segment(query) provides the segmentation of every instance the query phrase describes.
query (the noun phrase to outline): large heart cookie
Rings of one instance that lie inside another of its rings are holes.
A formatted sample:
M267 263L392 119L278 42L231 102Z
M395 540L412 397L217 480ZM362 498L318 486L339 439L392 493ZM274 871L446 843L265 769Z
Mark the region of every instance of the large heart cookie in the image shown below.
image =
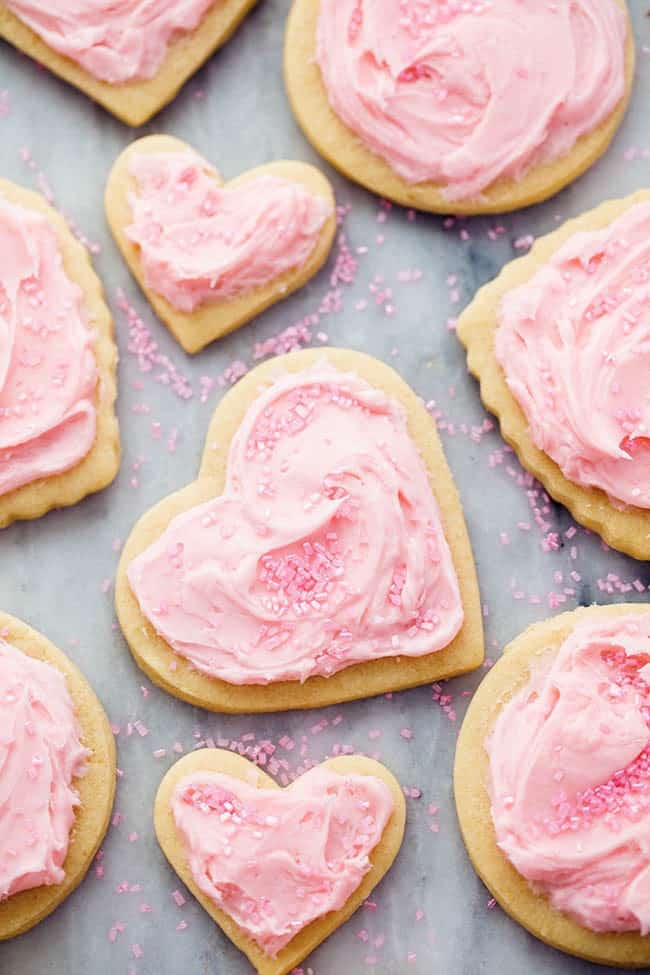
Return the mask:
M154 681L177 696L210 709L229 712L269 711L319 706L414 686L461 673L479 666L483 658L482 620L475 570L460 503L432 419L417 396L389 367L365 355L346 350L326 349L292 353L258 367L225 396L213 416L198 480L153 507L136 525L124 548L116 581L116 604L120 624L137 662Z
M155 802L155 830L161 847L176 872L233 943L245 953L260 975L286 975L354 913L389 869L402 844L406 814L403 793L393 775L378 762L358 755L331 759L314 768L283 790L265 773L240 755L217 749L204 749L180 759L163 778Z
M599 964L644 970L650 962L650 938L639 930L639 919L647 930L648 901L643 889L648 873L648 685L646 680L650 607L641 603L581 608L532 625L512 641L473 695L459 735L454 768L454 791L460 827L473 867L505 911L534 935L558 949Z
M115 787L115 748L113 736L103 708L86 680L66 656L37 631L5 613L0 613L0 652L2 659L3 708L0 741L0 888L6 885L11 892L7 898L0 897L0 941L19 935L46 917L80 884L108 828ZM36 830L37 837L30 836L25 850L25 832ZM20 769L19 761L26 761L29 767ZM80 737L70 723L75 719ZM21 662L22 654L29 658L29 664ZM73 789L78 795L78 802L68 790ZM61 864L64 843L68 850ZM29 782L26 792L20 783ZM41 881L32 887L35 876Z
M195 352L241 325L304 285L324 264L332 246L336 228L334 196L330 184L320 171L302 162L279 161L260 166L223 185L217 172L185 143L170 136L150 136L132 143L119 157L110 172L106 190L106 214L115 239L132 272L157 313L186 351Z
M0 528L15 520L37 518L54 507L69 506L110 483L118 472L120 452L118 426L115 412L117 351L113 337L113 325L101 285L92 268L86 249L72 234L62 217L39 196L0 178Z
M508 264L494 281L483 287L459 319L457 334L468 350L468 368L479 379L482 401L499 419L503 436L515 449L523 466L539 479L551 496L566 506L577 521L600 534L609 545L642 560L650 558L650 454L647 434L650 412L647 390L649 339L647 269L650 258L650 191L641 191L625 199L607 202L537 241L529 254Z
M233 33L257 0L193 0L188 5L168 1L152 19L151 5L142 0L127 5L105 2L98 11L95 3L67 5L60 11L39 12L37 5L20 0L0 4L0 36L62 78L82 91L128 125L141 126L173 99L184 83Z
M500 0L487 4L405 4L399 0L295 0L286 26L285 83L295 116L312 144L335 168L372 191L405 206L442 213L463 214L496 213L524 207L547 198L578 177L605 152L624 115L631 92L634 73L634 41L624 0L590 0L579 5L562 2L550 8L531 0Z

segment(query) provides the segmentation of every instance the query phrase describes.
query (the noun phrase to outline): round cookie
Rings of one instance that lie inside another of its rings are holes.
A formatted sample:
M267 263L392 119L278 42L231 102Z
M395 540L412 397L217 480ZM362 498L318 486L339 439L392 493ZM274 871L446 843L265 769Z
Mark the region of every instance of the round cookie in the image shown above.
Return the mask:
M367 775L380 779L388 785L394 802L394 810L378 843L370 854L371 868L341 909L317 918L305 927L272 959L236 923L230 915L220 910L212 899L202 892L194 880L171 809L171 798L177 784L190 773L203 771L220 772L243 781L258 788L275 790L281 788L270 776L247 759L226 750L210 748L198 750L185 756L173 765L162 780L155 799L154 820L156 835L166 857L183 882L233 943L243 952L260 975L287 975L323 941L348 919L367 898L391 866L402 844L406 818L406 809L402 788L388 769L375 760L358 755L333 758L322 763L322 767L341 775Z
M112 317L106 304L102 285L93 268L86 248L75 238L62 216L47 203L41 195L0 178L0 195L11 203L43 213L56 231L66 273L82 290L87 319L95 334L92 348L95 359L98 379L95 392L96 432L94 444L79 463L65 471L26 484L0 496L0 529L17 520L36 519L54 508L73 505L88 495L101 490L113 481L119 468L120 456L119 426L115 413L117 356Z
M599 933L589 930L554 908L543 894L536 894L497 846L491 815L491 805L487 787L489 772L488 757L484 745L502 706L528 681L531 667L543 656L556 652L578 623L600 617L634 615L650 611L650 606L643 604L618 604L581 608L532 625L506 647L502 656L486 676L472 698L458 738L454 769L454 793L460 829L472 864L481 879L505 911L532 934L553 947L586 960L622 968L641 968L650 965L650 939L634 932L616 933Z
M384 198L405 206L441 214L470 215L500 213L522 208L545 200L582 175L607 149L625 114L633 86L635 55L634 42L625 0L614 0L625 10L628 26L625 59L626 88L623 99L610 115L592 131L582 136L567 154L555 160L533 166L520 180L506 179L497 180L482 193L480 199L448 200L441 186L431 183L409 183L398 175L385 160L368 148L339 118L331 108L316 57L316 31L320 0L294 0L287 24L284 61L285 84L292 109L307 138L324 158L349 178Z
M530 434L528 420L507 384L504 373L496 357L494 347L500 304L506 294L531 279L568 239L578 233L600 230L607 227L628 209L641 202L650 202L650 190L641 190L625 198L608 201L576 218L568 221L555 231L538 239L528 254L507 264L493 281L483 286L460 316L456 333L466 349L469 371L479 380L481 398L487 409L498 417L503 438L514 448L522 465L540 481L550 496L565 506L579 523L601 535L608 545L637 559L650 560L650 510L629 506L616 506L603 490L580 485L567 479L551 457L535 445Z
M61 884L37 887L14 894L0 903L0 941L12 938L28 930L52 912L82 881L108 828L115 793L116 761L114 738L106 715L100 702L84 677L72 662L44 636L23 622L5 613L0 613L0 637L27 656L49 663L64 675L80 726L82 743L90 751L85 774L74 782L80 801L71 833L67 855L64 863L65 881Z

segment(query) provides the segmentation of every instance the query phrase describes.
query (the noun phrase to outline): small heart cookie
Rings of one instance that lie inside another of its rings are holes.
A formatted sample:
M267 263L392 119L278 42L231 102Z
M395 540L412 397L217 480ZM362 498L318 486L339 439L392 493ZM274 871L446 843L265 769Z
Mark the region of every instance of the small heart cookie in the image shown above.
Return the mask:
M265 164L223 184L217 172L185 143L170 136L150 136L132 143L115 162L107 183L105 199L108 224L129 267L159 317L188 353L197 352L210 342L234 330L301 287L316 274L329 256L336 230L335 202L330 183L316 168L302 162L281 161Z
M649 903L644 889L650 869L648 849L649 686L646 673L650 659L650 607L643 603L581 608L532 625L512 641L476 691L470 703L458 739L454 770L454 793L461 832L474 869L504 910L536 937L560 950L595 963L630 969L650 965Z
M351 350L323 349L291 353L256 368L225 396L212 417L198 480L154 506L136 525L123 550L116 581L116 607L122 629L137 662L154 682L187 701L220 712L250 712L315 707L419 685L472 670L483 661L482 619L475 570L460 503L432 419L417 396L387 365Z
M629 197L604 203L537 241L529 254L508 264L494 281L484 286L458 319L457 334L468 351L468 369L479 379L482 401L499 419L503 438L514 448L523 466L537 477L551 496L566 506L577 521L600 534L609 545L638 559L650 559L650 404L648 389L650 328L648 324L649 294L646 280L650 253L650 191L641 191Z
M151 4L141 0L125 4L106 2L58 3L56 11L22 0L5 0L0 6L0 36L90 97L128 125L141 126L173 99L183 85L219 47L228 40L258 0L192 0L188 3L167 2L152 16Z
M2 725L0 739L0 941L22 934L47 916L81 883L106 832L114 798L116 765L114 737L102 707L87 681L67 657L39 633L10 615L0 612L0 687L2 691Z
M284 790L251 762L234 753L217 749L202 749L182 758L167 772L156 795L154 819L157 838L171 866L229 938L245 954L260 975L286 975L353 914L389 870L402 844L406 813L403 792L394 777L381 763L358 755L330 759L302 775Z
M69 506L110 484L118 471L120 454L119 433L115 412L117 351L113 336L113 325L101 285L92 268L86 249L72 234L62 217L40 196L0 178L0 529L19 519L34 519L56 507Z
M625 113L634 80L634 42L625 0L584 0L579 4L564 2L549 7L534 0L494 0L490 3L442 4L406 4L398 0L295 0L287 24L285 47L285 82L292 109L308 140L335 168L373 192L403 205L440 213L463 214L498 213L531 205L556 193L590 167L605 152Z

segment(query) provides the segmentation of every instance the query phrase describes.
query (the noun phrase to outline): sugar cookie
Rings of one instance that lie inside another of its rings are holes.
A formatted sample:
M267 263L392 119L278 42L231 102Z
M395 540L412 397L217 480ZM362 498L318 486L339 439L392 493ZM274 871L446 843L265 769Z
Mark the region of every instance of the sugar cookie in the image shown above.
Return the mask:
M404 834L406 811L402 790L392 774L379 762L357 755L330 759L300 776L293 784L282 790L268 775L242 756L218 749L203 749L181 758L166 774L156 796L154 820L157 837L164 853L179 876L228 937L243 952L260 975L286 975L354 913L393 864ZM248 855L254 856L258 867L251 871ZM324 844L331 850L327 864Z
M578 7L567 0L542 9L536 0L498 0L492 3L448 4L435 7L387 0L295 0L288 21L285 46L285 83L294 114L310 141L332 165L373 192L403 205L440 213L473 214L502 212L527 206L552 196L591 166L607 148L624 115L631 92L634 73L634 41L624 0L589 0Z
M137 662L156 684L192 703L225 712L269 711L319 706L418 685L471 670L483 660L482 621L476 575L460 503L432 420L415 394L391 369L373 358L349 350L325 349L292 353L256 368L225 396L212 419L198 481L160 502L138 522L124 548L116 581L116 607L123 631Z
M329 255L336 231L335 200L329 181L315 168L302 162L279 161L260 166L223 185L216 171L183 141L161 135L146 137L131 144L120 156L110 172L106 190L106 215L114 237L130 269L158 315L187 352L193 353L248 321L305 284L321 268ZM202 237L195 231L200 220Z

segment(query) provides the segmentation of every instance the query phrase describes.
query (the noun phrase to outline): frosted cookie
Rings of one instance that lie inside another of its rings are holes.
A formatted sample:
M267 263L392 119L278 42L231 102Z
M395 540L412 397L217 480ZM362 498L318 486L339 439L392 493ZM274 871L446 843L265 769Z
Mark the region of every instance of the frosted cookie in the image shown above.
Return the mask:
M103 488L115 478L119 464L119 431L114 411L117 352L113 339L112 320L85 248L73 236L63 219L38 195L0 179L0 426L0 529L17 519L35 519L55 507L68 506Z
M634 968L650 965L650 901L647 895L650 873L650 606L625 604L582 609L533 625L513 641L479 687L470 704L458 740L454 774L456 804L463 837L476 871L506 912L536 936L556 948L600 964Z
M610 201L538 241L528 255L507 265L495 280L481 289L458 321L458 334L468 351L468 368L480 380L481 396L487 408L498 416L503 436L515 449L521 462L580 523L602 535L608 544L637 558L650 559L650 283L650 191L642 191L623 200Z
M331 164L372 191L405 206L442 213L471 214L502 212L527 206L550 197L579 176L603 154L623 118L631 91L634 72L634 41L624 0L563 0L550 4L532 0L451 0L447 3L389 0L294 0L286 33L285 78L288 95L297 120L314 146Z
M320 706L426 683L473 669L483 661L482 619L474 564L459 499L444 458L433 420L415 394L392 370L373 358L348 350L324 349L296 352L257 367L224 397L212 419L198 480L154 506L137 524L124 547L116 582L116 606L121 627L138 664L159 686L192 703L223 712L256 712Z
M11 938L31 928L55 909L80 884L107 830L114 794L116 765L113 735L103 708L86 680L66 656L39 633L7 614L0 613L0 860L0 940Z
M329 181L315 168L302 162L278 161L253 169L224 184L216 171L184 142L169 136L150 136L132 143L118 158L109 175L105 196L107 219L121 252L157 314L187 352L193 353L248 321L304 285L324 265L332 246L336 229L335 200Z
M174 98L181 87L213 53L227 41L256 2L252 0L136 0L118 3L111 0L58 0L46 5L29 0L5 0L0 5L0 36L62 78L82 91L128 125L142 125Z
M392 865L403 840L406 812L402 790L392 774L379 762L360 756L337 757L314 767L284 789L251 762L226 750L204 749L182 758L167 772L156 795L154 819L157 838L165 854L179 876L228 937L243 952L260 975L286 975L355 912Z

